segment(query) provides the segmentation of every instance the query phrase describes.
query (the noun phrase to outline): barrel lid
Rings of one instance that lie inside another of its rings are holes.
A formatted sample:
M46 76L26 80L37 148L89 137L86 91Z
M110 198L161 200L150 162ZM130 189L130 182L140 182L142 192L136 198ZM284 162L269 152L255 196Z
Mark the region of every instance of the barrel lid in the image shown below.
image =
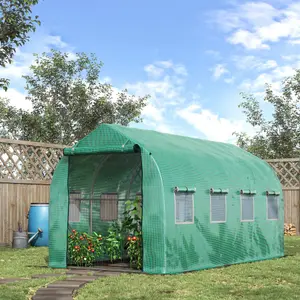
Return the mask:
M29 205L34 206L49 206L49 203L32 203Z

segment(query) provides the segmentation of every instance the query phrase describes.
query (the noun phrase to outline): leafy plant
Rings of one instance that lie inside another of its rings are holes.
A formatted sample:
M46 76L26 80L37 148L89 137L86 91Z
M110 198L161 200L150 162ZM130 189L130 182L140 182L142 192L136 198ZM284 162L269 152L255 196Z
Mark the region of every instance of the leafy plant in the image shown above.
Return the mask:
M128 245L127 249L130 260L130 265L131 267L135 267L138 269L142 269L142 238L141 233L136 236L128 237L127 244Z
M124 220L124 225L122 225L128 229L128 236L126 245L127 251L130 261L131 267L135 267L138 269L142 269L142 228L142 211L141 200L137 197L134 201L130 200L126 201L125 205Z
M92 265L95 261L103 256L108 255L111 262L122 258L126 251L129 257L131 267L134 267L138 269L142 269L142 242L141 219L142 213L141 200L137 198L134 201L130 200L126 201L124 216L123 222L116 222L112 223L108 230L108 235L104 237L101 235L95 232L91 235L84 233L80 233L75 230L72 231L68 238L68 256L72 263L79 265L83 265L88 266Z
M102 236L94 232L92 236L86 233L80 233L73 229L72 232L69 236L68 245L68 255L70 259L74 264L79 265L91 266L96 260L98 258L102 256L104 252L103 240Z
M108 235L105 240L105 246L106 254L108 254L110 258L110 261L113 262L114 260L121 259L122 255L122 246L121 248L122 242L122 237L120 233L120 229L117 224L118 223L114 223L108 230Z

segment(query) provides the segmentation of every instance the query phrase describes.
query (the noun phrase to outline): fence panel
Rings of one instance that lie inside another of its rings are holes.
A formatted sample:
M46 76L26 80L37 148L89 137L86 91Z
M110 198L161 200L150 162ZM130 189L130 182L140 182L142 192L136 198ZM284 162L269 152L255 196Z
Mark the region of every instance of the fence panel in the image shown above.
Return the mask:
M0 244L10 244L12 241L12 231L18 229L18 222L20 222L25 230L27 230L27 214L31 203L49 203L49 190L53 172L59 160L63 153L63 148L66 146L60 145L21 141L4 139L0 139Z
M296 225L297 234L300 234L300 159L296 158L291 159L278 159L266 160L275 171L282 184L285 207L285 223L290 223Z

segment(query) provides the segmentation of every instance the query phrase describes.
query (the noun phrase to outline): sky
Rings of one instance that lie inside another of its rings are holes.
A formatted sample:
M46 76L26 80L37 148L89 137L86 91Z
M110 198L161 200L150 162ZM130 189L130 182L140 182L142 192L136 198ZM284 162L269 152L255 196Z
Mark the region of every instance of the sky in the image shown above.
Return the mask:
M72 0L42 0L32 11L40 17L41 25L25 46L17 50L14 63L8 67L0 69L0 77L11 78L11 84L8 92L1 91L0 95L9 98L14 106L30 109L30 104L25 99L24 82L22 75L27 74L33 59L33 53L40 53L55 48L72 54L78 52L95 53L104 64L100 78L110 83L119 90L127 88L130 93L142 96L148 94L152 97L142 114L144 123L130 125L136 127L224 142L235 143L234 131L244 131L251 135L255 132L247 123L244 115L238 105L242 100L240 92L253 93L260 101L265 114L270 113L270 107L263 102L263 93L266 82L272 84L274 90L279 91L283 79L294 74L296 68L300 67L300 2L287 0L260 1L226 0L205 1L193 0L186 1L172 0L157 1L115 0L106 1L92 0L86 1Z

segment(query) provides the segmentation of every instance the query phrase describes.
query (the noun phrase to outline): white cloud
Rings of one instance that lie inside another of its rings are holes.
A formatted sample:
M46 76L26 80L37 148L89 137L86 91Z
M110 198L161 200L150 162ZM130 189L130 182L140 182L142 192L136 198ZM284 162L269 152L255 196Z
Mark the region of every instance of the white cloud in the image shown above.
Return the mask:
M154 106L154 105L150 103L144 108L143 112L143 116L144 116L150 119L158 122L162 122L164 119L163 114L164 110L165 109L161 108L160 109Z
M184 65L179 63L175 64L170 60L166 60L168 61L158 61L153 64L145 65L144 69L150 77L158 78L162 76L168 72L172 72L176 75L185 77L189 74L188 73Z
M245 48L250 49L269 49L270 47L266 44L263 43L261 39L251 32L247 31L248 30L239 29L230 36L227 40L229 43L237 45L238 44L242 44Z
M220 27L225 28L229 35L227 41L232 44L236 45L240 44L247 49L270 49L270 43L277 42L284 38L288 40L289 43L295 43L297 44L300 38L300 2L290 3L282 3L281 8L274 7L270 4L263 2L250 2L250 1L236 6L232 9L226 10L222 10L215 12L216 16L215 21Z
M234 56L232 59L235 64L236 68L242 70L251 70L253 69L258 71L262 71L275 68L278 66L276 61L274 60L264 60L258 57L252 56Z
M241 120L231 120L224 118L220 117L216 114L207 109L203 109L200 105L194 104L186 108L179 111L177 111L177 115L183 119L189 124L193 126L195 129L204 134L207 139L215 141L224 142L230 142L234 143L235 139L232 135L233 132L238 131L245 130L249 133L251 133L250 128L247 128L246 123Z
M32 109L32 105L30 101L26 100L26 94L20 92L15 89L11 88L9 88L6 93L4 90L0 90L0 97L2 98L6 98L10 100L10 105L12 105L18 108L21 108L26 110L30 110Z
M262 92L265 88L266 84L271 84L273 89L275 92L279 92L281 90L282 82L286 77L293 76L295 73L295 68L292 68L294 67L287 65L283 65L285 66L279 66L268 73L263 73L258 75L256 78L252 80L248 79L243 81L239 87L239 89L243 91L258 92Z
M164 73L164 69L162 68L160 68L152 64L149 64L144 67L145 72L151 77L157 78L161 77Z
M55 46L60 49L67 48L71 47L65 42L61 40L63 39L59 36L54 36L50 35L45 37L44 38L43 40L45 45L54 46Z
M144 67L144 70L149 77L148 80L131 83L127 83L124 87L131 93L138 96L150 95L150 103L143 109L142 116L144 120L144 124L153 129L164 132L170 133L173 131L167 121L171 115L171 111L178 105L184 103L186 99L183 95L184 94L186 78L188 73L184 65L172 62L171 60L166 60L164 61L159 61L149 64Z
M218 64L212 69L211 70L213 73L213 77L214 79L218 79L223 75L227 73L229 73L229 72L224 64Z

